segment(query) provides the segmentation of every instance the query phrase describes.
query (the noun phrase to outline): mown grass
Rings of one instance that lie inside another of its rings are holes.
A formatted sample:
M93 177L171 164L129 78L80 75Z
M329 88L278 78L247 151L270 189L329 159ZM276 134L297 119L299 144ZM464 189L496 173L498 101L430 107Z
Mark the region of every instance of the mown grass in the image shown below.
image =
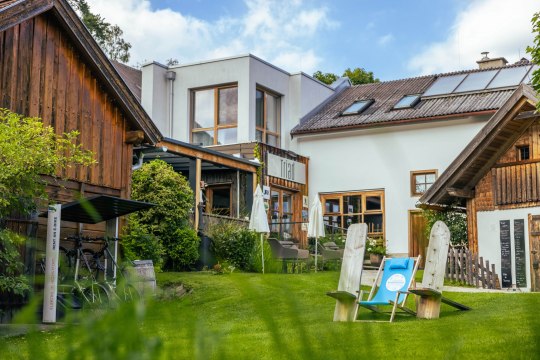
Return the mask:
M323 294L337 286L339 272L326 272L305 274L241 274L214 275L207 273L159 273L160 283L182 282L193 290L190 294L179 299L155 301L147 305L144 314L141 307L127 308L51 332L33 334L0 340L0 359L33 358L37 352L40 358L130 358L134 353L146 358L181 359L335 359L367 358L372 359L396 358L411 359L533 359L540 358L540 318L537 314L540 304L540 294L446 293L448 297L473 307L473 311L459 312L443 304L440 320L419 320L409 316L401 316L393 323L332 323L335 301ZM361 313L364 318L371 317L366 311ZM107 338L115 340L108 343Z

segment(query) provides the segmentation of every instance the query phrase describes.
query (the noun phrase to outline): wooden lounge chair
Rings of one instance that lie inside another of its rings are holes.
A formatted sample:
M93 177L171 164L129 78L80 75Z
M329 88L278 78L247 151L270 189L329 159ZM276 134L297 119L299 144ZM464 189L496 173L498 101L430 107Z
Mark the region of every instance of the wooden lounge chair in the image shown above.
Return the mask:
M409 289L414 281L414 277L418 266L419 257L415 258L388 258L384 257L367 300L363 300L363 290L360 294L358 304L363 307L375 312L382 313L390 313L390 323L394 320L397 308L411 315L417 314L412 310L405 306L407 298L407 289ZM393 307L390 312L384 310L389 306ZM380 285L377 284L382 273Z
M360 288L360 281L362 273L367 233L367 224L351 224L348 229L343 257L339 282L337 291L329 292L326 294L336 299L336 305L334 313L334 321L354 321L358 306L357 301Z
M431 229L430 237L422 283L408 290L419 297L417 304L417 318L432 319L439 317L441 302L445 303L460 310L470 310L469 307L446 298L442 296L447 257L450 241L450 232L447 226L441 221L437 221Z
M279 241L274 238L269 238L268 242L270 246L273 257L278 261L282 261L282 271L287 273L287 265L292 263L293 271L297 268L299 262L307 262L309 258L309 251L307 250L299 249L293 242L289 241Z

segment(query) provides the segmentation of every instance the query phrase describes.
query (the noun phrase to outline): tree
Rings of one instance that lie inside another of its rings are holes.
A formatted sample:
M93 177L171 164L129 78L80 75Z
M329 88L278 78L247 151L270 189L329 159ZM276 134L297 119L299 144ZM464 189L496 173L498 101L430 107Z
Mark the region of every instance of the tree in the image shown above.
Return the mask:
M353 85L356 85L379 82L380 79L374 78L373 72L369 72L361 68L356 67L353 71L349 68L347 68L342 75L348 77Z
M532 31L535 37L533 41L534 45L527 47L527 53L531 54L531 58L532 62L536 64L540 64L540 12L538 12L533 15L532 21ZM540 69L536 69L533 73L532 81L531 83L536 92L540 94ZM540 112L540 102L537 102L537 108Z
M52 127L44 125L39 118L24 117L4 109L0 109L0 218L4 217L13 211L19 211L23 213L30 213L38 207L40 201L45 202L49 199L45 191L46 182L41 175L55 176L60 170L77 164L87 166L94 163L93 154L83 149L81 145L76 143L79 133L74 131L61 135L57 135Z
M86 0L68 0L70 4L78 13L81 19L91 34L110 59L120 61L126 63L129 61L130 57L129 49L131 48L131 44L122 38L123 32L121 28L117 25L112 25L99 15L92 13Z
M379 82L379 79L375 78L372 72L369 72L362 68L356 68L352 70L348 68L343 72L342 77L348 77L352 84L356 85ZM326 84L330 85L340 77L337 74L331 73L323 73L320 71L316 71L313 75L313 77Z
M132 179L132 199L157 204L153 208L130 215L127 228L128 236L147 234L153 235L160 244L155 246L148 243L153 238L145 237L145 250L158 255L163 252L164 268L175 269L185 268L197 261L199 240L196 233L190 226L190 216L194 201L193 193L187 180L180 174L174 171L173 167L161 160L155 160L145 164L139 169L133 172ZM126 243L127 250L139 255L138 250Z

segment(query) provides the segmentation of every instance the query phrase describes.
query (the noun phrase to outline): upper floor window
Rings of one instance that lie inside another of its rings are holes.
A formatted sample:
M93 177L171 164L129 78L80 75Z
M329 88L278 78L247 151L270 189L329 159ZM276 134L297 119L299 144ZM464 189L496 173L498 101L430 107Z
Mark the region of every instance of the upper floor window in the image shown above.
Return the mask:
M280 97L263 90L257 89L256 92L256 140L272 146L280 147L280 124L281 104Z
M367 99L365 100L360 100L356 101L351 105L344 110L341 115L348 115L359 114L361 113L374 103L374 99Z
M525 145L523 146L518 146L517 149L517 153L518 161L530 160L530 149L529 145Z
M192 91L191 112L191 143L205 146L212 145L229 144L237 141L238 106L238 90L237 86L226 86Z
M437 170L424 170L422 171L411 171L411 196L419 196L425 193L431 186L435 181L437 177Z

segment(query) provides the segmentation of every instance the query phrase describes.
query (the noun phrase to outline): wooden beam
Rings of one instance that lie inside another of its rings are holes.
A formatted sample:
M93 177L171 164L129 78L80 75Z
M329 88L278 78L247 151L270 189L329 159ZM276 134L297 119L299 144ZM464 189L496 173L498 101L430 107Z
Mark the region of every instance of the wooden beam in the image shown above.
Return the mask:
M194 223L195 230L198 230L199 226L199 206L202 199L201 198L201 188L200 184L201 182L201 163L202 165L201 159L197 158L195 161L195 172L196 170L195 179L195 225Z
M446 192L451 196L456 197L469 199L474 198L474 191L472 190L461 189L453 188L446 188Z
M532 110L530 111L524 111L517 115L514 119L517 120L527 119L536 118L540 118L540 112L539 114L536 110Z
M204 151L203 147L199 150L200 149L193 149L187 146L183 146L179 144L162 141L157 144L157 146L162 146L167 147L168 151L173 152L190 157L200 159L204 161L222 165L235 169L241 170L254 173L257 171L257 165L254 164L252 165L245 162L236 160L228 156L221 156Z
M125 139L125 143L128 144L141 144L144 140L144 132L141 130L137 130L133 131L130 131L126 132Z

